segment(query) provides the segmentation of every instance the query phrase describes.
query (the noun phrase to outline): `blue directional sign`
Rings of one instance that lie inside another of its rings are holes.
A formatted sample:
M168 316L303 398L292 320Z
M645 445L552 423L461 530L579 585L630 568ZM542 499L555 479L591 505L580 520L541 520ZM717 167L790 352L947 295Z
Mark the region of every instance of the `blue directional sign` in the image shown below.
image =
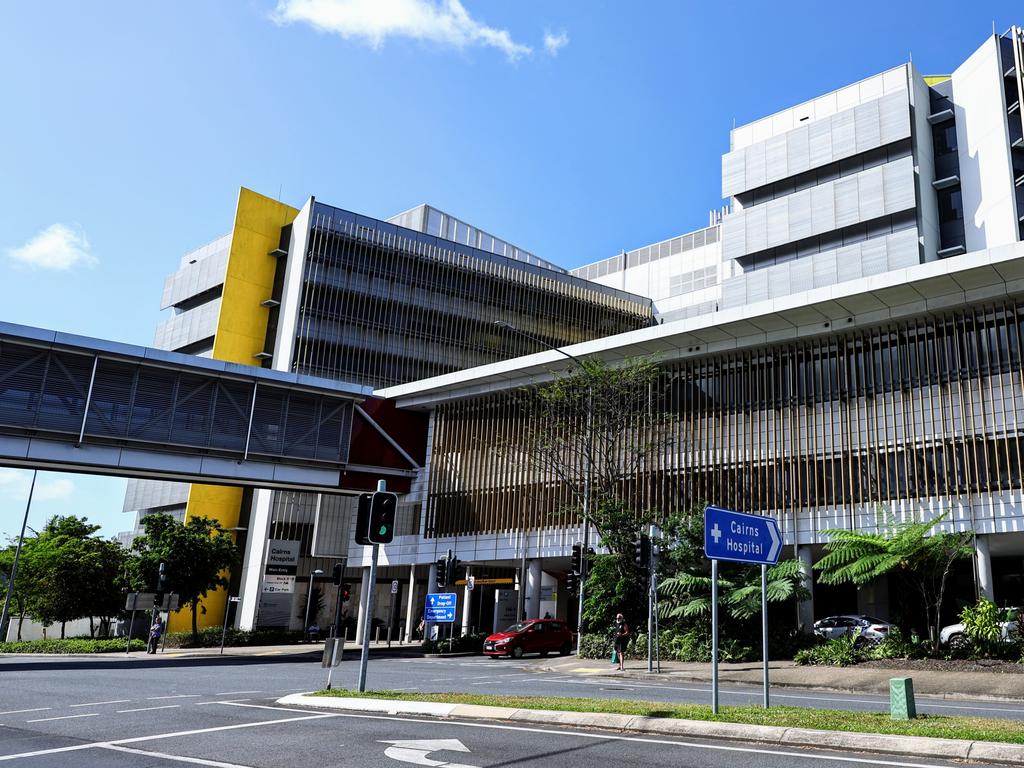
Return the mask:
M751 564L773 565L778 562L782 544L782 538L778 524L774 518L732 511L712 506L705 508L705 537L704 548L706 556L713 560L725 560Z
M457 598L456 593L435 593L426 595L424 619L428 622L445 623L450 623L455 621Z

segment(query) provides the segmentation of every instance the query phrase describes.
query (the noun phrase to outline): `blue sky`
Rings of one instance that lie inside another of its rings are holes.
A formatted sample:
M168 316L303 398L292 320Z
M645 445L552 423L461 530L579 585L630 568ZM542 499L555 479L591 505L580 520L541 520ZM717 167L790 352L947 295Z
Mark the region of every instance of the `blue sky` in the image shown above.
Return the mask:
M922 73L948 73L997 28L1024 23L1024 7L1018 2L860 2L852 6L817 2L645 3L447 0L255 0L149 3L40 2L7 4L0 29L0 319L142 344L152 342L162 284L182 253L227 231L240 184L299 206L311 193L326 202L383 218L426 201L568 268L705 225L709 210L720 206L720 154L728 148L728 129L912 59ZM57 512L86 514L111 534L130 526L121 509L124 481L45 473L32 525ZM0 538L15 532L28 484L26 471L0 470Z

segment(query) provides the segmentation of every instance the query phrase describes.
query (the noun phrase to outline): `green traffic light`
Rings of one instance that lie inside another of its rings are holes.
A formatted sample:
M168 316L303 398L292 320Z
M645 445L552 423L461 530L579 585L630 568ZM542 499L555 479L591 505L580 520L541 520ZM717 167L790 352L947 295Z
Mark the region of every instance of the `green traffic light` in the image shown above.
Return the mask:
M382 526L381 526L379 530L379 534L382 536L386 535L387 531L388 530L386 525Z

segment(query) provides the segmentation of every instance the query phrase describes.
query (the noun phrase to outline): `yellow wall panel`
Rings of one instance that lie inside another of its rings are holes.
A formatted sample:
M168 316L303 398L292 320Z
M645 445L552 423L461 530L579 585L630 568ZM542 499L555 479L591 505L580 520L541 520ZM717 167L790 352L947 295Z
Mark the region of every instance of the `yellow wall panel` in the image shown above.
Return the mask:
M213 353L215 359L249 365L260 365L254 355L264 350L269 310L260 304L271 296L277 261L269 252L278 248L281 228L291 222L298 213L297 209L242 187L239 193ZM203 516L216 519L224 529L238 526L243 491L238 488L192 484L186 508L186 517ZM207 612L198 614L198 626L220 626L224 616L225 592L218 590L201 601ZM191 611L184 610L171 615L169 623L169 631L185 631L191 628Z

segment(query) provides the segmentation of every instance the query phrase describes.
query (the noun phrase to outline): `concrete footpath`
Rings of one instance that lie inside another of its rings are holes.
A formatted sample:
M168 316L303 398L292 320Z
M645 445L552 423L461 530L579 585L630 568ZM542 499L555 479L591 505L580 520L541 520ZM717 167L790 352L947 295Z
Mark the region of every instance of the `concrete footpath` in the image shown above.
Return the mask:
M336 711L385 713L460 719L482 719L561 727L593 728L612 731L685 738L723 740L816 750L829 749L906 757L977 761L991 764L1024 765L1024 745L989 742L819 730L601 713L536 710L416 701L312 696L305 694L291 694L276 701L283 706L297 706Z
M34 657L57 658L85 658L100 659L125 658L141 660L170 659L187 659L271 656L304 656L321 658L325 645L321 642L264 646L226 646L222 655L219 647L187 648L168 648L153 655L144 651L96 653L82 654L58 654L0 653L0 658L23 658ZM409 644L393 642L389 648L386 642L370 644L370 651L376 657L422 655L420 641ZM357 657L360 652L360 647L350 642L345 645L345 659Z
M773 661L768 663L771 687L788 687L846 693L889 695L889 680L894 677L913 677L915 694L954 699L970 698L1010 701L1024 701L1024 674L989 672L959 672L866 667L799 666L790 661ZM710 664L704 663L662 662L662 673L648 673L645 661L629 661L621 673L603 660L565 657L541 660L534 669L565 675L571 675L654 680L709 684L711 680ZM747 663L723 663L719 665L720 682L724 684L762 686L762 664L758 662Z

